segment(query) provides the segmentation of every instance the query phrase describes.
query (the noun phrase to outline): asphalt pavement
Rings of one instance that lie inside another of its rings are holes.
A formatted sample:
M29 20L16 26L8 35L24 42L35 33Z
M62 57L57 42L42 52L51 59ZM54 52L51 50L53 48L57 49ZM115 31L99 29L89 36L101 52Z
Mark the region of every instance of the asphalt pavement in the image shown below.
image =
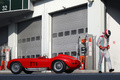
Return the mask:
M32 74L23 74L25 73L17 74L17 75L10 73L12 72L6 73L1 73L0 76L0 80L120 80L120 73L114 73L116 72L112 73L97 73L96 71L94 72L89 73L91 72L82 73L85 71L81 72L77 71L75 72L74 72L70 74L63 73L61 74L56 74L52 72L53 73L49 72L41 72L43 73L39 72L35 72Z
M19 75L11 74L0 74L0 80L120 80L120 73L101 73L103 74L95 73L81 73L77 74L79 73L66 74L62 73L64 74L17 74Z

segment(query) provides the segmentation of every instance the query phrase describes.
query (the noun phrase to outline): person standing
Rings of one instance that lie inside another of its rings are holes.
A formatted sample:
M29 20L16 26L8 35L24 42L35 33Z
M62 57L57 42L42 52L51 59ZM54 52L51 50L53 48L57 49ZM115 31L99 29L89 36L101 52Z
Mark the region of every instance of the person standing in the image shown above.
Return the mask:
M114 69L112 69L111 61L109 53L108 49L109 50L110 49L109 42L109 38L111 34L111 31L109 30L105 30L103 34L104 35L102 35L98 38L97 45L99 48L99 58L98 67L99 73L102 73L101 69L102 65L103 57L107 58L106 59L107 64L109 69L109 73L110 72L114 71Z

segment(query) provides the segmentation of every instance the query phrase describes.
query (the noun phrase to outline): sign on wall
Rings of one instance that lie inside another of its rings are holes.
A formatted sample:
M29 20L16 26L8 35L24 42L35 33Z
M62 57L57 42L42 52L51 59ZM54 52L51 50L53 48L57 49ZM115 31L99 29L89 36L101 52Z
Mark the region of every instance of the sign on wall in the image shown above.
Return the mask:
M28 0L0 0L0 12L2 12L14 10L27 9L28 9Z

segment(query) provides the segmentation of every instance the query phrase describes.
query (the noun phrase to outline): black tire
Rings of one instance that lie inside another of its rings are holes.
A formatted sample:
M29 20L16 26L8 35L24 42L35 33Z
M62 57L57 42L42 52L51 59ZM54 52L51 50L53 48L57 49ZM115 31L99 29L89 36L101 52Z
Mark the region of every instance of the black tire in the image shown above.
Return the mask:
M69 73L68 74L73 72L75 70L66 70L65 73Z
M63 61L59 60L57 60L53 62L51 68L52 66L52 70L56 73L63 73L66 69L66 65Z
M20 62L12 62L10 66L10 69L13 74L20 74L22 72L23 68Z
M32 74L34 72L32 71L28 71L24 69L24 71L23 69L24 73L28 74Z

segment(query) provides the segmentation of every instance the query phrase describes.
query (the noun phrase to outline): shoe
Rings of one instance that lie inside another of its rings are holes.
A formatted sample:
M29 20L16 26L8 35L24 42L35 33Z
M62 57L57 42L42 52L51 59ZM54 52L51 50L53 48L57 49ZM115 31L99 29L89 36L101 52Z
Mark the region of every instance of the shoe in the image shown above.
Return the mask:
M99 71L99 73L102 73L102 71Z
M110 69L109 72L113 72L114 70L115 69Z

